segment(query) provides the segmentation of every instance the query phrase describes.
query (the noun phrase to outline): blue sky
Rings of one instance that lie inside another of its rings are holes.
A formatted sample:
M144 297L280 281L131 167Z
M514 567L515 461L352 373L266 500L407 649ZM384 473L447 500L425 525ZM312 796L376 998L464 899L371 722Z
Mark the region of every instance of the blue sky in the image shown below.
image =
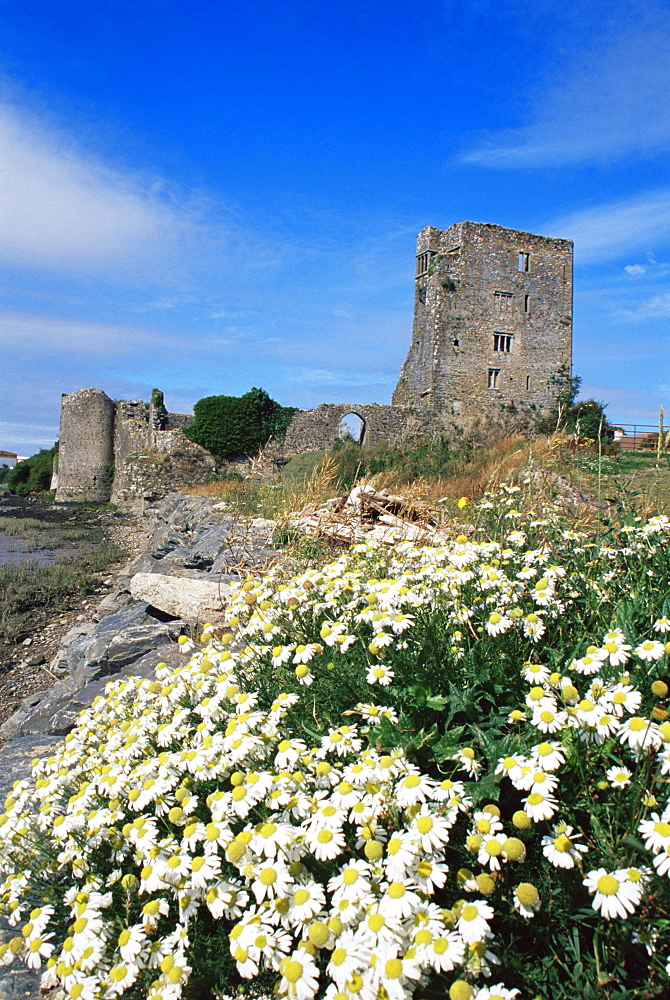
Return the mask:
M670 11L665 3L604 0L384 0L71 0L0 0L1 183L0 447L28 455L57 437L60 395L87 386L103 388L112 398L147 399L153 386L163 389L169 409L187 412L200 397L263 387L280 402L305 408L324 402L388 402L411 338L415 236L426 224L443 228L467 218L575 240L574 372L583 378L583 394L607 402L612 420L654 422L663 403L670 418Z

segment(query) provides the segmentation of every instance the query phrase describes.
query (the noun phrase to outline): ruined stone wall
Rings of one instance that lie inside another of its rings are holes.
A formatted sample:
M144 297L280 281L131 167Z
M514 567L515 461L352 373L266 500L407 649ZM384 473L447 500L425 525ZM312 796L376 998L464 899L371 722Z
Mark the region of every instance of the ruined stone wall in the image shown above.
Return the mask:
M93 388L85 388L70 394L63 394L61 404L58 485L56 493L56 501L81 501L106 502L110 500L114 467L113 437L114 433L114 403L103 391Z
M463 221L443 231L427 226L418 236L413 339L393 397L393 404L426 405L464 421L474 417L498 419L502 411L538 412L550 406L556 389L551 379L562 366L571 364L572 320L572 243L491 225Z
M190 425L194 418L188 415L164 412L156 413L154 407L143 402L124 402L117 403L114 436L115 470L112 500L124 506L137 507L146 502L152 502L166 494L204 481L206 476L215 471L215 462L208 451L185 437L180 428Z
M440 414L426 407L390 406L375 404L323 404L313 410L303 410L297 412L287 430L283 451L286 455L329 449L338 438L338 428L343 418L348 414L356 414L364 423L360 444L370 446L386 443L393 447L399 447L433 435L446 429L447 424Z
M187 439L181 429L193 421L193 417L186 414L156 413L150 405L141 401L122 401L115 403L100 389L85 389L62 397L59 471L56 501L82 500L96 502L113 501L122 505L136 507L176 490L202 482L207 475L215 471L215 462L209 452Z

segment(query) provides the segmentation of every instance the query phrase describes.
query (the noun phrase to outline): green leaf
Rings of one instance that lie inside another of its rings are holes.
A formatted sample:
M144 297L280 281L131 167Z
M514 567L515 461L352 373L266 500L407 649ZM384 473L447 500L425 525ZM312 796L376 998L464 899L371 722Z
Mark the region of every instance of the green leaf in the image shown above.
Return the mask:
M499 777L493 774L487 774L478 781L466 782L465 787L468 793L472 798L475 805L486 799L488 801L497 801L499 797L499 789L498 785Z

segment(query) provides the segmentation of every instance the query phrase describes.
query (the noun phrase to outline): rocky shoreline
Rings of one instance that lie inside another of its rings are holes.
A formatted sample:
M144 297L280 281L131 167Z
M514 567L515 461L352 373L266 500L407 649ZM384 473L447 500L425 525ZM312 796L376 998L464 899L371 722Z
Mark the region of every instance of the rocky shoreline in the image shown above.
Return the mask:
M157 662L175 663L183 657L176 640L181 635L197 636L198 626L220 618L228 584L268 568L281 557L273 545L275 522L259 518L250 520L233 517L219 501L173 493L146 510L134 533L142 548L130 563L106 579L107 595L87 609L88 615L66 633L46 671L56 679L51 687L28 696L0 728L0 738L6 742L0 750L0 792L4 798L15 781L30 776L32 759L49 755L73 727L80 712L89 706L111 680L121 676L153 677ZM38 1000L46 994L39 992L39 976L22 967L0 970L0 1000ZM8 928L0 931L1 938L14 936Z

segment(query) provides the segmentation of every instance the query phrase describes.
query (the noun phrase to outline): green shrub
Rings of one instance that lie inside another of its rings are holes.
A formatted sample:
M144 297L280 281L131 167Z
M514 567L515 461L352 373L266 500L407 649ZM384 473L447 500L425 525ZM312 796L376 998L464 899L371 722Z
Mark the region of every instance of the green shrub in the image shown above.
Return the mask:
M593 400L577 400L582 380L580 376L573 376L569 365L562 365L550 381L555 394L554 403L551 409L539 418L536 424L537 432L551 434L562 428L569 433L594 440L613 437L614 429L605 416L606 404Z
M336 442L331 452L338 466L337 481L338 487L343 490L350 489L360 478L367 478L383 472L393 471L398 478L410 483L420 479L432 480L452 474L456 461L471 457L472 450L468 445L454 449L446 436L441 435L408 448L393 449L386 444L371 448L362 448L349 438Z
M219 458L231 458L255 454L271 437L281 441L297 408L282 406L270 398L263 389L253 388L241 397L223 395L206 397L196 403L194 407L195 421L183 431L188 438L206 448Z
M49 449L42 449L32 456L19 463L12 469L8 470L5 481L6 487L22 495L49 490L51 482L54 461L58 452L58 442Z

